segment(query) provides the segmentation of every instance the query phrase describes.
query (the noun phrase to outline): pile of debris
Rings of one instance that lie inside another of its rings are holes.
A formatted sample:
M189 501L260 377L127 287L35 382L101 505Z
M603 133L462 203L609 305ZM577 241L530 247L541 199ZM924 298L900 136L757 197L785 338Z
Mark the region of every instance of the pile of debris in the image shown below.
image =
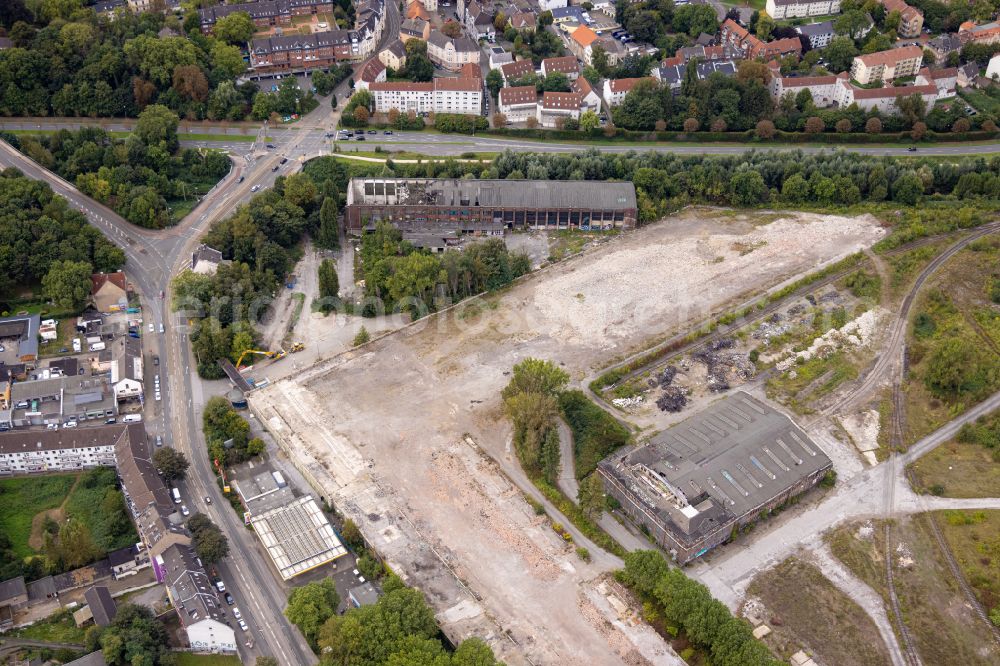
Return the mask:
M671 385L678 372L677 368L671 365L666 367L660 375L656 378L651 378L651 385L665 388Z
M643 402L643 395L638 395L627 398L616 398L611 401L613 405L619 408L625 408L637 405Z
M783 335L792 329L792 324L788 322L783 322L783 317L778 313L774 313L763 322L752 332L751 337L763 341L765 345L769 344L771 339Z
M680 412L687 403L687 390L681 387L673 386L669 386L664 389L663 393L657 401L657 405L661 411L674 413Z
M733 382L744 383L756 374L756 365L750 361L747 354L737 352L723 353L717 353L721 350L732 348L735 344L735 340L731 338L723 338L708 345L707 349L693 354L692 359L705 364L707 368L707 384L710 391L715 392L720 392L728 390Z

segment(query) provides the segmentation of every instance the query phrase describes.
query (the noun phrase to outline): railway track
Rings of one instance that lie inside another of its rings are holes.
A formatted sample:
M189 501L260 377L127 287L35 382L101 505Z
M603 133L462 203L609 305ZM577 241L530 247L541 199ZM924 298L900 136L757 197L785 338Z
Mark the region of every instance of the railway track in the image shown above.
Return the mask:
M902 302L899 314L891 329L890 334L883 351L858 387L821 411L825 415L840 413L857 405L858 401L866 397L880 384L887 372L891 370L895 358L894 350L900 349L904 342L910 311L917 296L927 279L937 271L944 263L971 243L987 235L1000 231L1000 220L978 227L969 235L955 243L932 260L919 274Z

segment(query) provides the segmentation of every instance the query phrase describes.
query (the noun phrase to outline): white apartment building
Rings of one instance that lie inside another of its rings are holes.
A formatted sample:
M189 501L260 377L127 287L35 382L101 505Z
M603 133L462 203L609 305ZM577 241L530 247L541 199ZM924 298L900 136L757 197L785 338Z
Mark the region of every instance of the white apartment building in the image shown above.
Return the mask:
M606 104L610 107L620 104L624 98L638 82L646 80L656 82L654 78L650 77L645 77L641 78L606 79L604 82L604 91L603 98Z
M226 617L209 576L199 563L190 547L178 544L169 547L160 555L156 557L155 569L162 573L168 596L186 633L191 647L196 650L207 651L236 652L237 648L234 629L226 624Z
M117 439L112 432L120 433L124 431L119 427L114 431L104 428L76 428L55 430L7 432L0 434L0 477L18 474L63 471L74 471L101 466L115 466L115 444Z
M917 75L922 63L923 51L921 47L912 45L905 47L856 56L853 61L851 71L851 78L861 85L865 85L881 81L889 81L897 78Z
M803 17L829 15L840 13L840 0L767 0L765 10L771 18L778 20Z
M436 30L432 30L427 40L427 49L428 57L435 63L449 70L458 71L466 63L479 63L481 53L478 43L465 36L453 39Z
M538 98L537 92L534 85L507 87L500 89L498 96L498 111L505 116L509 122L524 122L530 117L535 117Z
M846 73L836 76L802 77L775 77L770 84L770 90L773 97L779 99L788 94L795 95L808 88L817 107L836 106L842 108L855 104L865 111L876 109L884 113L897 113L896 98L915 94L920 95L929 108L940 97L940 90L936 82L925 83L918 77L917 85L877 88L860 88L850 82Z
M540 126L547 128L559 128L567 119L579 119L581 114L581 99L578 93L544 92L541 100L537 106L537 119Z
M482 84L478 79L466 78L437 78L430 82L423 83L401 82L379 82L371 83L368 88L373 100L374 111L386 113L393 109L403 112L413 111L417 113L448 113L477 115L482 112L483 93Z

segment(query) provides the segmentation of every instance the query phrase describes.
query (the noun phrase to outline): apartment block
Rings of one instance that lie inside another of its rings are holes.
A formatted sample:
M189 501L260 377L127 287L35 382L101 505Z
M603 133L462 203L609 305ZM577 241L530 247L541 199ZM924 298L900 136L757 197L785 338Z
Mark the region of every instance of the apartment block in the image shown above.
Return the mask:
M851 71L851 78L862 85L917 75L922 63L923 51L919 46L907 46L902 48L892 49L854 57Z
M774 19L779 20L795 18L836 14L840 12L840 0L767 0L765 7L766 12Z
M450 113L476 115L482 112L483 92L481 80L472 78L437 78L430 82L419 83L409 82L375 82L368 85L368 89L372 96L375 112L387 112L394 109L404 113L411 111L418 113Z

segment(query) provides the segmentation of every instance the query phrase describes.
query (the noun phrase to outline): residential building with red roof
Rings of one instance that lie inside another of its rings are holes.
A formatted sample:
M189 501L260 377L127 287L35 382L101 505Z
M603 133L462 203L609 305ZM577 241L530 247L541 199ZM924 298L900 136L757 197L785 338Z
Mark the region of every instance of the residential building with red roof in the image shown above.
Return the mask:
M901 18L899 27L897 31L898 36L904 38L912 38L920 36L923 26L924 18L922 12L918 9L909 5L903 0L879 0L884 8L887 15L895 11L900 13Z
M634 87L639 81L652 81L655 85L656 81L653 77L642 77L640 78L626 78L605 80L603 98L609 107L619 105L624 98Z
M892 80L898 78L916 75L922 65L923 51L919 46L911 46L905 47L856 56L852 62L851 78L861 85L867 85L875 82Z
M448 113L478 115L482 109L483 96L482 81L477 78L463 78L436 78L430 82L376 82L369 84L368 89L372 96L374 111L386 113L393 109L405 113L411 111L418 113Z

